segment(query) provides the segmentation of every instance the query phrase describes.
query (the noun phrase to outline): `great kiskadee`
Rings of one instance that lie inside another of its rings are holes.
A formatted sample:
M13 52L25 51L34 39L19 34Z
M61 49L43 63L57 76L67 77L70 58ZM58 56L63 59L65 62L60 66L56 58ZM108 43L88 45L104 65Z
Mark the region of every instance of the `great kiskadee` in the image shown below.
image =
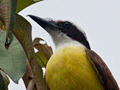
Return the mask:
M50 34L55 44L56 50L49 60L46 67L45 79L49 89L52 90L119 90L119 88L116 81L115 80L110 71L104 62L95 52L91 50L85 34L82 29L78 29L75 25L68 21L54 21L52 20L48 21L39 17L31 15L29 15L30 17L42 27Z

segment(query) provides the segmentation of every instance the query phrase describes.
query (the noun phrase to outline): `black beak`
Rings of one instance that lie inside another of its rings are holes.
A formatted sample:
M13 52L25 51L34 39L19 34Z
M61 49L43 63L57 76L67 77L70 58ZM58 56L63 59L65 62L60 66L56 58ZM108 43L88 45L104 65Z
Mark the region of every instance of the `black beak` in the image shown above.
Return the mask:
M27 15L31 18L42 27L46 30L46 28L48 28L53 29L58 28L55 24L51 23L48 21L42 18L32 15Z

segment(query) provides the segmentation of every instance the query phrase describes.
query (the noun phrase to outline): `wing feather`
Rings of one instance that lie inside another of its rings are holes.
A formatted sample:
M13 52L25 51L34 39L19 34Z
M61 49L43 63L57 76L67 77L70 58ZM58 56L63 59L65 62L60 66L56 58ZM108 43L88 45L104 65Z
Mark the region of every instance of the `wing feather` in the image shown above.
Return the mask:
M96 69L100 77L101 78L106 89L107 90L119 90L118 84L117 83L109 69L105 63L101 58L100 56L95 53L95 52L89 49L86 49L86 53L90 59L93 65Z

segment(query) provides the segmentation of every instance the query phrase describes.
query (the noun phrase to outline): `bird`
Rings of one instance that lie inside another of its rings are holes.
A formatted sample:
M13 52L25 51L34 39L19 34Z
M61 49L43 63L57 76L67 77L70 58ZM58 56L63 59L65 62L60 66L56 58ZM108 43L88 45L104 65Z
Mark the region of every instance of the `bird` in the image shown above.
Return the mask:
M45 78L46 83L49 89L50 90L119 90L119 87L116 81L111 72L105 63L99 55L91 49L90 45L87 39L87 37L84 31L73 23L69 21L64 21L60 20L56 21L52 20L47 20L37 16L33 15L27 15L32 19L38 24L46 31L49 33L55 45L56 50L55 51L53 55L50 58L48 62L46 67Z

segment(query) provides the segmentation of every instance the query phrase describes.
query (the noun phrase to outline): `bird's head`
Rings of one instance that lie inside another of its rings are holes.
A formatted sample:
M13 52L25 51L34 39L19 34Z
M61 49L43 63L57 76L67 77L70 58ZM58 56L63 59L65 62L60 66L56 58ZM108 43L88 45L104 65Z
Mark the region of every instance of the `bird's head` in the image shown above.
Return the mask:
M57 47L58 43L59 44L61 45L65 43L69 43L70 41L74 41L71 43L76 43L76 42L81 44L87 48L90 49L90 46L87 40L86 34L84 32L80 27L80 29L72 23L68 21L56 21L50 20L48 21L39 17L31 15L28 16L31 18L36 22L48 32L51 36Z

